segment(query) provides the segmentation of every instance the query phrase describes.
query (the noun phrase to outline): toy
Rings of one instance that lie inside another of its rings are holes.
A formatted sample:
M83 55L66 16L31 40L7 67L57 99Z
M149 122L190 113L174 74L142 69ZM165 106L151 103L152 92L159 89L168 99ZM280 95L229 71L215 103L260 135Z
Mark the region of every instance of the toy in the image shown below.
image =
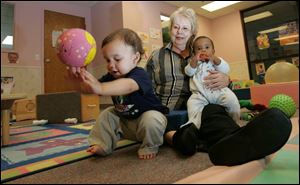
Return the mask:
M247 121L251 121L255 116L259 115L259 112L257 111L255 112L241 112L240 119L241 120Z
M251 100L239 100L240 107L242 108L244 107L248 109L249 110L254 110L261 111L267 109L267 107L261 104L253 104Z
M73 28L65 31L58 37L57 42L57 46L58 56L63 63L69 66L76 67L82 67L87 65L91 63L95 56L96 52L96 44L95 40L91 34L85 30L77 28Z
M232 80L232 89L235 89L248 88L254 85L256 85L254 81L255 80Z
M48 123L48 120L47 120L41 119L43 120L33 120L32 124L35 125L44 125Z
M293 64L286 62L277 62L273 64L267 69L265 76L265 82L267 83L286 82L295 81L299 81L299 69Z
M250 92L251 96L249 99L255 104L262 104L266 106L268 106L269 102L273 96L274 96L278 94L285 94L293 98L294 102L295 101L298 109L299 105L299 81L294 81L292 82L277 83L263 84L259 85L250 87Z
M277 108L284 112L289 118L293 116L295 114L296 110L296 104L293 99L289 96L285 94L277 94L270 99L269 104L269 108Z
M199 56L199 60L203 62L209 62L209 58L208 55L201 53Z
M240 106L241 108L245 108L244 107L248 109L249 110L251 110L251 112L241 112L240 118L241 120L250 121L256 116L259 115L260 112L266 109L267 109L267 107L261 104L254 104L250 101L252 100L239 100Z
M78 121L78 119L76 118L68 118L64 120L65 123L76 124Z

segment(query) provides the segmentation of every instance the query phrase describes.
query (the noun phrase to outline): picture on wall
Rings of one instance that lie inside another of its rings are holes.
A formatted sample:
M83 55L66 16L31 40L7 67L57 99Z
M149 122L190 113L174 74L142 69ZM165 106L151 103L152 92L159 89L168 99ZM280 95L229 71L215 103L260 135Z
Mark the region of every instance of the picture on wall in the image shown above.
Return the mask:
M140 37L143 44L145 44L149 43L149 34L144 32L137 32L138 36Z
M150 38L155 39L160 39L160 29L152 28L151 27L149 33L150 31Z
M10 94L12 91L15 84L14 77L10 76L3 76L5 77L1 77L1 94Z
M269 48L270 46L268 35L264 33L265 34L259 34L256 39L257 41L257 45L260 50Z
M257 64L256 65L256 74L258 75L265 74L265 68L264 63L259 63Z
M265 76L265 71L266 73L265 68L265 67L264 63L258 63L255 65L256 69L256 73L258 77L258 81L257 82L261 84L264 84L265 82L265 78L264 80Z
M17 64L19 59L19 54L16 52L9 52L8 55L8 63L15 64Z

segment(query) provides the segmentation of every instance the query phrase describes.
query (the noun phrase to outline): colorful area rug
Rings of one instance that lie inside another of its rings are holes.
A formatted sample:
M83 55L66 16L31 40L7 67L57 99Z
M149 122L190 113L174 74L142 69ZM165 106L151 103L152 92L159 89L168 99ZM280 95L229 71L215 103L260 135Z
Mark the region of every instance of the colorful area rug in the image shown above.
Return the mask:
M1 148L1 182L4 182L35 173L66 164L87 158L93 155L85 151L89 145L87 139L88 134L94 123L95 122L90 122L74 125L51 124L40 126L31 126L12 128L10 130L10 144ZM119 140L118 147L119 148L136 143L135 141L125 140Z

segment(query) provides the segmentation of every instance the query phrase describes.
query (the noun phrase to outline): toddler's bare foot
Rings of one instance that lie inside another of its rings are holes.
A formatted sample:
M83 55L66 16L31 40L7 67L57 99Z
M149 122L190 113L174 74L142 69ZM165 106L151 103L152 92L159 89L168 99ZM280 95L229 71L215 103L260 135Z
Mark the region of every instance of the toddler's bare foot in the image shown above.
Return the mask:
M103 155L103 149L98 145L93 145L89 147L86 151L92 153L92 154Z
M142 159L151 159L156 157L156 153L153 153L149 154L139 155L139 158Z

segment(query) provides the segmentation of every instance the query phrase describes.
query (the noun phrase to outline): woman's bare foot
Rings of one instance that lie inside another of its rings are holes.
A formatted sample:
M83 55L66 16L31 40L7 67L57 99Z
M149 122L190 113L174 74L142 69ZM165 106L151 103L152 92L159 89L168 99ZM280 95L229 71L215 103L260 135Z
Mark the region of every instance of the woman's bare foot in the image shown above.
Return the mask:
M156 157L156 153L153 153L149 154L139 155L139 159L151 159Z
M93 145L89 147L86 151L92 153L92 154L103 155L103 149L98 145Z

